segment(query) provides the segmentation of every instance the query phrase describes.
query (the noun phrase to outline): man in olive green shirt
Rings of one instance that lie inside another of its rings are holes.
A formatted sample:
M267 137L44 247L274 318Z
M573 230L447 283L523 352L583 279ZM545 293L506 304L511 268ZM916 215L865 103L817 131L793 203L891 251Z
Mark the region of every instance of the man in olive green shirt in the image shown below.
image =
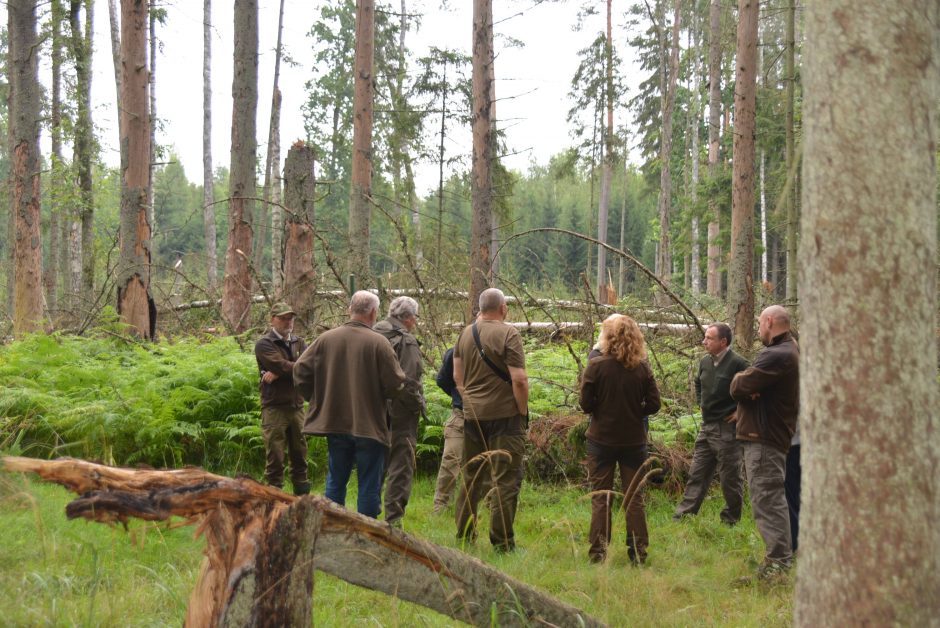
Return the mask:
M461 333L454 350L454 378L464 406L464 450L462 460L463 480L460 484L456 505L457 538L472 541L476 535L477 508L484 491L483 476L491 480L494 493L489 539L498 552L512 551L515 547L513 525L521 481L527 424L529 387L521 338L517 330L504 322L508 312L505 297L499 289L491 288L482 292L479 299L480 313L478 319Z

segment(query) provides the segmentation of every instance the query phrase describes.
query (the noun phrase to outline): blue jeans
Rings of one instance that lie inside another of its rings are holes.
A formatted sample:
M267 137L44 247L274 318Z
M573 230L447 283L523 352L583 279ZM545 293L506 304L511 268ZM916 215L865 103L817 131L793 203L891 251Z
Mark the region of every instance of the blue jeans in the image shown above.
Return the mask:
M387 447L381 442L371 439L346 435L327 435L328 451L328 471L326 481L325 496L332 501L344 506L348 483L354 464L357 470L358 486L357 509L359 513L376 519L381 510L381 491L384 463Z

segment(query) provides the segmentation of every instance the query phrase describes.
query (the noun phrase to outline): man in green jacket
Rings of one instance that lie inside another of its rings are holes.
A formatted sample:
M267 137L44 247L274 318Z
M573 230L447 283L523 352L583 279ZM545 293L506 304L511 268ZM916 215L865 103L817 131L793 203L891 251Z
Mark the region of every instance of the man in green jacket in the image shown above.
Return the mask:
M766 556L758 570L758 578L769 578L790 568L792 561L792 548L788 507L785 495L785 468L786 458L796 426L799 407L799 348L790 331L790 318L786 309L778 305L771 305L760 314L758 335L765 347L757 356L751 366L733 378L730 390L732 397L738 401L737 418L737 439L742 442L746 472L755 522L766 546Z
M295 362L305 350L306 346L303 340L292 335L295 313L289 305L279 301L271 310L271 330L256 342L255 353L260 375L260 385L262 429L266 455L265 477L268 484L282 489L284 478L285 448L289 456L293 489L296 495L309 494L310 486L308 479L307 450L305 438L302 433L303 421L303 398L294 386L293 373Z
M684 516L697 514L707 494L716 468L726 506L720 513L721 522L734 526L741 518L744 486L741 445L736 439L735 428L737 403L730 395L730 384L733 377L747 368L748 362L731 349L732 331L726 323L716 323L706 328L703 345L707 353L700 362L695 384L698 402L702 411L702 425L694 447L692 464L684 495L673 516L677 521Z
M391 442L388 457L384 499L385 521L399 527L411 494L416 461L417 430L422 407L417 408L400 398L388 401L388 412L391 434ZM422 384L423 364L418 341L412 333L416 327L418 318L418 303L408 296L400 296L391 301L388 317L375 325L373 329L388 339L408 380L407 384L409 388L418 392L421 396L423 407L423 388Z
M372 329L378 316L379 298L369 291L359 291L352 296L349 307L349 322L321 334L304 353L294 366L294 383L309 405L303 432L310 435L327 437L328 467L324 496L341 505L345 505L347 486L353 467L357 468L358 486L357 511L367 516L377 518L381 510L381 487L386 451L390 443L390 434L386 416L386 400L401 396L407 407L418 408L421 400L414 389L406 385L407 379L388 341Z

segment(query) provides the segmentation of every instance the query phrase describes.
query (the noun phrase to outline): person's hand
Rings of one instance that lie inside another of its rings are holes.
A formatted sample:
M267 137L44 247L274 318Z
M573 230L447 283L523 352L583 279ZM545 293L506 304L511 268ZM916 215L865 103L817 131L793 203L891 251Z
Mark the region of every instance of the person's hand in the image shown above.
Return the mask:
M728 423L737 423L738 418L737 420L736 410L726 417L725 421Z
M271 371L266 371L262 376L261 381L266 384L270 384L277 380L279 377L277 374Z

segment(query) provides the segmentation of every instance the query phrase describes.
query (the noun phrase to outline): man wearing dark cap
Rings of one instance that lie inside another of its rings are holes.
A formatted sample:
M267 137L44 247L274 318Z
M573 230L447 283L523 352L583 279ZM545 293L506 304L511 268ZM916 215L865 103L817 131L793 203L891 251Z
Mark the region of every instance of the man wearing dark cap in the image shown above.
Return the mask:
M301 495L309 493L310 487L306 457L307 449L305 438L302 432L304 419L302 395L294 388L293 373L294 364L306 348L304 341L292 335L295 313L287 303L277 302L272 309L270 321L271 330L257 341L254 349L260 373L260 389L262 412L262 428L266 454L265 478L268 484L279 488L283 487L285 448L289 457L294 494Z

